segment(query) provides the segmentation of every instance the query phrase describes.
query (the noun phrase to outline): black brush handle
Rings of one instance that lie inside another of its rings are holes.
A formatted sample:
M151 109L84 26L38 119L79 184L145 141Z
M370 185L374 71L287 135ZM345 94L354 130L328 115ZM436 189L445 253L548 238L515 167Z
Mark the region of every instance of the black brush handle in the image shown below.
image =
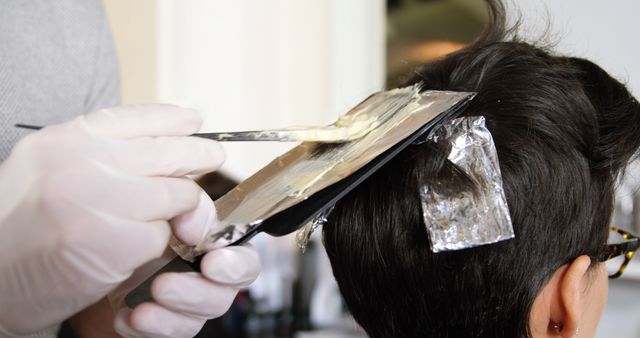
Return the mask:
M152 283L158 275L167 272L200 272L200 263L203 256L199 256L192 262L187 261L178 256L176 257L153 274L146 279L146 280L129 292L125 298L125 303L129 308L133 308L141 303L146 302L153 301L151 293L151 287Z
M39 130L43 128L44 127L39 126L24 124L16 124L14 126L17 128L19 128L33 130Z
M138 305L144 302L150 302L154 300L151 294L151 286L156 277L161 274L167 272L201 272L200 265L204 254L201 255L196 257L193 262L188 261L183 259L179 256L177 256L168 263L154 273L128 293L125 299L125 303L129 308L133 308ZM254 231L246 234L235 242L228 245L229 246L242 245L252 238L259 232Z

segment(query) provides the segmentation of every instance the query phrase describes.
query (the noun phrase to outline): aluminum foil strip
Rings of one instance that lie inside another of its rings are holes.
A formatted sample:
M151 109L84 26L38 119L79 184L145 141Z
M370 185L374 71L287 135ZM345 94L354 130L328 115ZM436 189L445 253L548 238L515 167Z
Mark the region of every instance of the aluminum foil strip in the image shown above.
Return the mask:
M300 249L302 253L304 253L309 242L311 237L318 227L322 226L328 221L328 217L334 207L333 206L321 213L299 230L296 234L296 244Z
M485 125L485 119L481 115L454 119L446 123L430 135L427 140L435 143L448 142L452 145L447 159L464 171L476 186L475 191L436 185L424 185L420 187L421 202L424 221L429 234L432 252L438 252L464 249L492 243L513 238L514 232L503 188L497 153L491 134Z

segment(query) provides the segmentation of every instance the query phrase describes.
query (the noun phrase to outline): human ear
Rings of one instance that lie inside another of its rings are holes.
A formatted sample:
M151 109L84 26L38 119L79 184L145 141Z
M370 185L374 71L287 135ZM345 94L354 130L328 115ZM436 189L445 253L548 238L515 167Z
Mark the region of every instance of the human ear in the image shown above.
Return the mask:
M558 281L556 298L551 305L551 321L557 326L557 335L564 338L573 337L578 334L582 317L584 292L589 286L589 278L588 271L591 264L591 258L583 254L567 265ZM556 328L552 324L552 330Z

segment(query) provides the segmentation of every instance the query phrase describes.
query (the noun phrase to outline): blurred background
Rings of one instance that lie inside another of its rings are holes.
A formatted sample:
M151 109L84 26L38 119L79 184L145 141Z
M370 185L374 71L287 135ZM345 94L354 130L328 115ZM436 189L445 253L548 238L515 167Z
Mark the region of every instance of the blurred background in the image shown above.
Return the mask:
M327 125L373 92L398 86L420 65L463 47L480 34L487 20L483 2L479 0L335 0L311 1L287 0L136 0L103 0L112 28L121 66L123 103L166 102L195 108L205 113L204 131L250 130L296 125ZM259 236L252 241L263 257L263 273L254 285L240 294L230 312L222 318L211 322L201 332L200 337L364 337L344 308L317 235L304 254L299 252L292 237L274 238ZM513 18L521 14L524 24L523 35L534 41L544 37L545 42L557 42L557 50L563 54L587 57L629 85L637 98L640 93L640 45L636 43L640 24L635 17L640 11L638 0L622 0L606 3L594 0L520 0L509 8ZM640 261L635 261L622 278L611 282L609 301L597 337L640 337L640 287ZM215 198L296 144L226 143L227 160L219 175L204 177L201 182ZM640 233L639 169L636 164L619 187L614 224Z

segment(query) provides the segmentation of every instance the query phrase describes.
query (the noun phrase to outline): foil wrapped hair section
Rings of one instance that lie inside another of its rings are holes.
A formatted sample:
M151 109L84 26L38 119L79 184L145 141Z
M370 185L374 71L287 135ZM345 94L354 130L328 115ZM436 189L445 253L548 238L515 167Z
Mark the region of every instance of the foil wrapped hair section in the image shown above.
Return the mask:
M480 116L458 118L449 121L428 136L427 141L435 143L447 142L452 146L447 159L465 173L475 187L452 187L443 182L420 186L420 194L423 218L428 232L433 252L457 250L493 243L513 238L514 232L504 192L497 154L491 133L486 127L484 117Z

